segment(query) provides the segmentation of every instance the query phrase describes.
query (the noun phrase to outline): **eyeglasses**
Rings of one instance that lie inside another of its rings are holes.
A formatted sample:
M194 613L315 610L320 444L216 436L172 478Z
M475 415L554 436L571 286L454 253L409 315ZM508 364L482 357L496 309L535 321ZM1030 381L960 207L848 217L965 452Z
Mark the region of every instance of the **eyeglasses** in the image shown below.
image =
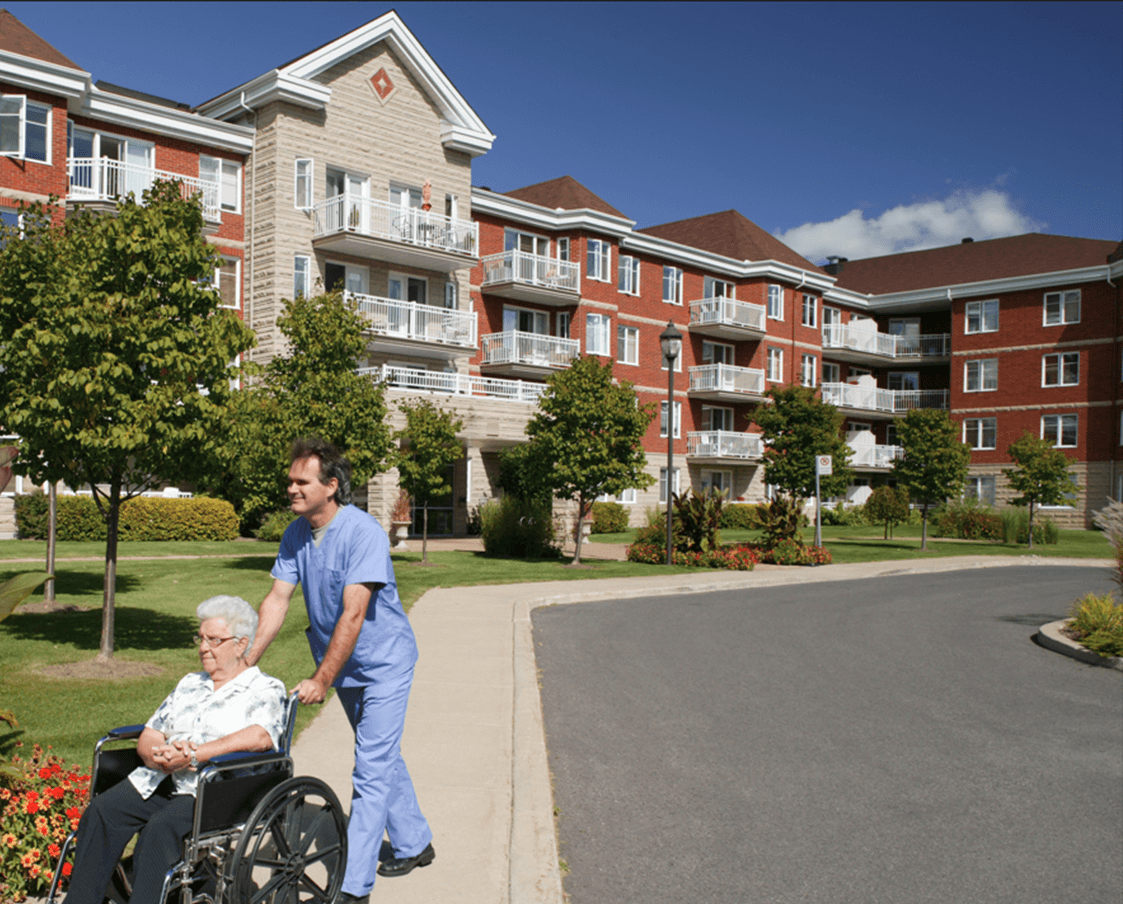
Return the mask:
M227 641L234 639L233 636L221 638L207 637L199 635L194 635L193 640L194 646L200 646L205 645L213 650Z

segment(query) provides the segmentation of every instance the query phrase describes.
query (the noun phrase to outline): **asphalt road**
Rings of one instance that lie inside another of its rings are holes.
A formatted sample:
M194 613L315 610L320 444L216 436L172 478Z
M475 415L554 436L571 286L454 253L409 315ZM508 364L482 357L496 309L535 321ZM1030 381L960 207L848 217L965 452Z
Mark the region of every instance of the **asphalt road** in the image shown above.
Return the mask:
M562 858L570 869L563 882L572 904L658 904L662 902L876 904L1064 904L1118 904L1123 898L1123 673L1077 663L1030 641L1037 626L1065 616L1071 602L1086 591L1111 589L1103 568L1009 567L720 593L575 604L534 610L533 621Z

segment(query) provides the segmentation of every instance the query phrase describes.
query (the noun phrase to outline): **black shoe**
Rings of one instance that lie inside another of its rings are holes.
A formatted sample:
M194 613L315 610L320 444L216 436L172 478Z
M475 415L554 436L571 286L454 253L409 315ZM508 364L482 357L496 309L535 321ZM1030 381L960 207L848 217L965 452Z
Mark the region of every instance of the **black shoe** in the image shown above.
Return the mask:
M402 858L391 858L382 862L377 869L378 875L385 877L394 877L406 875L416 867L423 867L429 865L435 858L435 851L431 843L426 846L424 850L414 857Z
M356 896L349 893L341 893L336 900L336 904L369 904L369 893L361 896Z

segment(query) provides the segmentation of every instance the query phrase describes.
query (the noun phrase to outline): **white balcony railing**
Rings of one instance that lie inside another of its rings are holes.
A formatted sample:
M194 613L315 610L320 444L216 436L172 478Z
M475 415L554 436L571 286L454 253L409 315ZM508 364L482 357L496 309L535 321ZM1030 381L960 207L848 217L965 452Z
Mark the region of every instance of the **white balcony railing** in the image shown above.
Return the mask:
M483 286L510 283L576 292L580 290L580 268L575 262L565 261L512 249L483 258Z
M761 332L765 331L766 308L760 305L722 297L714 297L690 302L690 325L723 325L739 327Z
M472 257L476 256L478 245L478 224L473 221L449 217L419 208L405 208L389 202L374 200L351 194L343 194L321 201L314 206L314 238L341 233L350 233Z
M739 367L723 364L712 364L689 367L689 391L718 391L738 393L749 395L762 395L765 387L765 375L763 370Z
M760 436L756 434L719 431L690 432L687 437L688 441L687 455L696 457L740 459L744 460L760 458L763 452L763 444Z
M929 334L909 336L882 333L871 329L856 328L850 325L832 324L823 328L822 349L843 349L891 358L914 357L946 357L950 355L950 334Z
M823 400L837 407L894 413L904 412L916 408L933 408L948 409L948 390L894 390L863 386L847 383L822 383L821 390Z
M363 294L345 292L344 297L356 302L359 313L367 320L369 330L374 334L472 349L477 346L477 315L473 312L456 310Z
M394 389L423 393L435 393L488 398L535 404L546 388L546 384L524 381L482 377L465 374L440 372L383 365L379 367L362 368L358 371L360 375L368 375Z
M481 336L482 365L518 364L557 368L566 368L580 353L579 341L514 330Z
M892 467L894 461L902 457L903 450L900 446L892 445L879 445L855 443L849 443L851 450L850 464L854 466L863 467L888 468Z
M201 194L205 220L216 222L220 220L219 191L218 183L107 158L91 158L71 157L67 160L69 180L69 199L77 201L109 201L133 193L138 203L142 198L143 192L151 188L157 180L179 181L183 197Z

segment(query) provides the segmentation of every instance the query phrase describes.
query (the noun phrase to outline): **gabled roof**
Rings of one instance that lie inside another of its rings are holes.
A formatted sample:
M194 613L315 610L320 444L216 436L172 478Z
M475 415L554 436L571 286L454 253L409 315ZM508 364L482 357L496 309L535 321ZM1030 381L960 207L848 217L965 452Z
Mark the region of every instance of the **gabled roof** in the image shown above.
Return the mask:
M712 252L739 261L761 261L772 260L812 272L823 273L821 269L749 220L735 209L721 212L635 230L641 233Z
M0 50L17 54L72 69L83 71L80 67L28 28L6 9L0 9Z
M315 80L317 76L378 42L385 41L441 114L441 140L446 147L475 156L487 153L495 137L396 13L392 10L376 19L283 65L198 106L196 110L206 116L220 119L241 116L246 107L255 108L279 100L313 109L323 109L330 101L332 88Z
M1033 233L1022 235L845 262L837 276L837 287L868 294L887 294L1086 268L1105 265L1120 244L1116 241L1089 239Z
M626 216L570 176L567 175L503 193L507 196L554 210L576 210L587 209L626 219Z

